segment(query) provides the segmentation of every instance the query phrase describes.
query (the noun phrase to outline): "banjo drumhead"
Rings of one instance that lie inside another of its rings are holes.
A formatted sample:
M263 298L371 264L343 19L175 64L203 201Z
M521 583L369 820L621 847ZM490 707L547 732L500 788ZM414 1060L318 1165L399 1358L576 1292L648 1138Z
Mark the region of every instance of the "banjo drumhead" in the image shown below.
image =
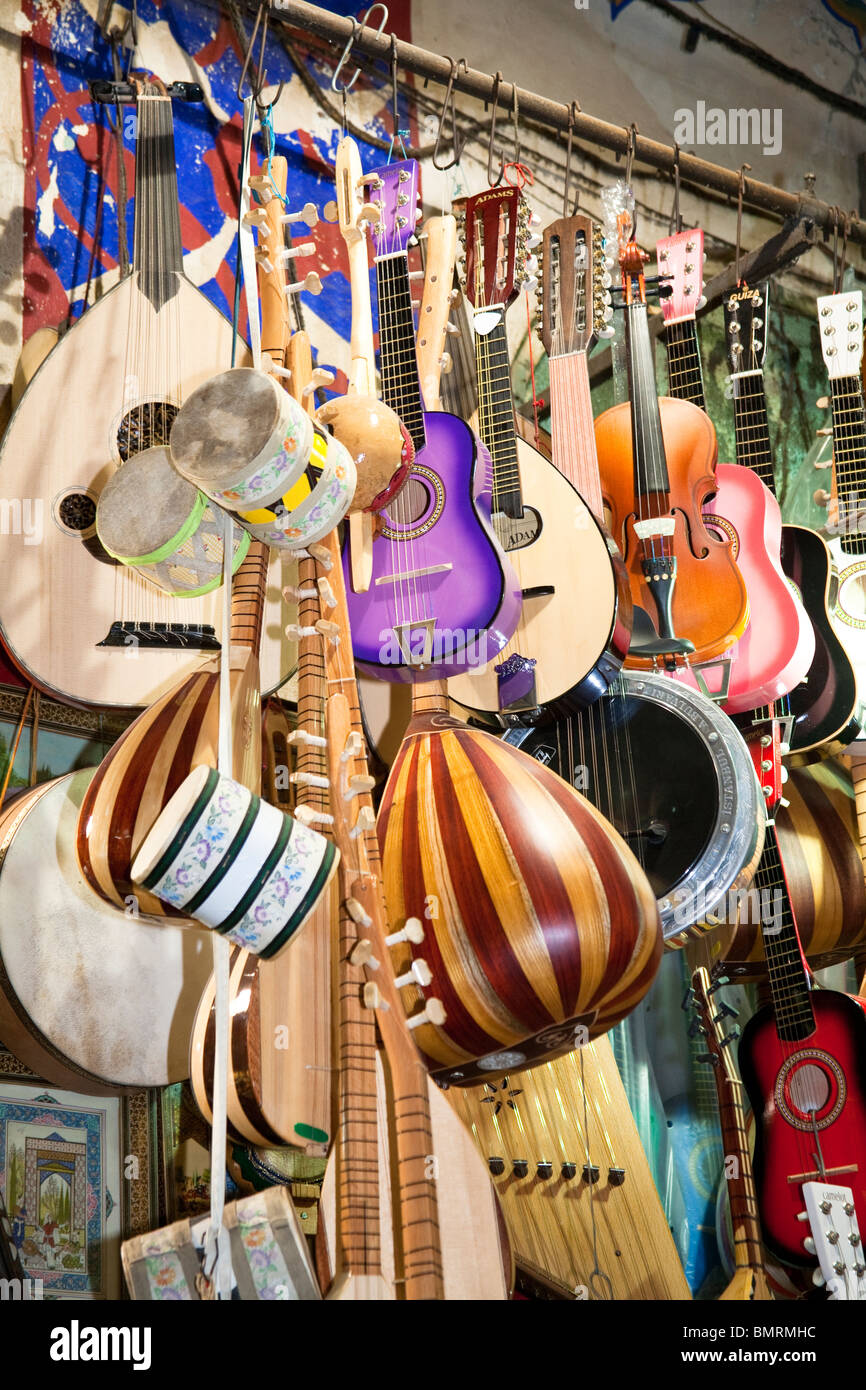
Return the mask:
M658 899L666 945L683 945L681 937L717 907L727 892L741 883L744 870L750 879L763 840L761 799L748 750L736 727L710 700L664 677L622 672L605 695L581 713L538 728L510 730L505 738L550 767L583 793L612 824L638 858Z
M236 476L239 469L259 455L278 426L279 396L271 378L253 368L234 368L215 376L198 388L185 402L174 423L171 435L171 451L179 467L195 476L206 491L219 490Z
M149 556L158 551L176 535L196 507L199 495L197 489L179 474L172 464L168 447L156 446L134 456L113 475L101 493L97 510L97 528L100 539L111 555L129 558Z
M82 1074L79 1089L86 1092L88 1079L121 1087L162 1086L189 1077L189 1045L196 1009L212 972L212 952L208 933L143 921L103 904L86 885L76 862L75 837L80 804L95 768L66 775L25 795L0 822L0 991L4 1000L0 1021L8 1016L10 1007L30 1033L27 1062L35 1050L45 1052L40 1072L50 1082L53 1070L66 1061Z

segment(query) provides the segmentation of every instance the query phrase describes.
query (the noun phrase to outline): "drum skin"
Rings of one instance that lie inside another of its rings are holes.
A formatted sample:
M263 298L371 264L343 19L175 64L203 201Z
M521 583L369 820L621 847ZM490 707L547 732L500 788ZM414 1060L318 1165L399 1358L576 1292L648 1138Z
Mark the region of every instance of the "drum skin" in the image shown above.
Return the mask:
M35 787L19 797L0 817L0 1040L46 1082L88 1094L108 1095L185 1080L189 1075L189 1041L196 1008L213 966L208 933L157 924L128 912L102 905L85 883L76 864L75 835L80 805L94 770L88 768Z

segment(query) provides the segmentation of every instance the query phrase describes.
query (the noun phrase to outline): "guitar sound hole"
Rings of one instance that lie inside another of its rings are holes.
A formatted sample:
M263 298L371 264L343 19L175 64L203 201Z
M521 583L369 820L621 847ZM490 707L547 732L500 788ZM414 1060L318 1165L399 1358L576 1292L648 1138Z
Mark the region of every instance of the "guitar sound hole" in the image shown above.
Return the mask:
M792 1104L802 1113L807 1114L818 1113L823 1109L830 1097L830 1086L828 1078L823 1069L813 1064L805 1064L796 1070L789 1083L789 1093Z
M96 505L93 499L85 493L73 492L65 496L58 505L58 512L59 518L65 527L74 532L85 532L94 526L96 515Z
M125 462L132 456L149 448L167 444L173 422L178 413L178 407L167 402L152 402L140 403L124 416L117 434L117 445L121 460Z
M431 493L425 484L415 475L411 475L392 508L394 518L402 523L415 523L421 519L429 507L431 499Z

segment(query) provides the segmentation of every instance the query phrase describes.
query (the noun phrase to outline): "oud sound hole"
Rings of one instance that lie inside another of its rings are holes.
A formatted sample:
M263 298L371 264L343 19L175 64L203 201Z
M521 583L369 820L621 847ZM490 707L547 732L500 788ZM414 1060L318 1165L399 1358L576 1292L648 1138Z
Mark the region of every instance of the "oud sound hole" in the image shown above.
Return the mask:
M813 1064L806 1064L796 1070L789 1083L789 1093L792 1104L804 1114L819 1113L829 1101L831 1091L829 1080L825 1072L819 1067Z
M117 436L117 446L122 461L126 462L130 457L149 448L167 444L173 422L178 412L178 407L168 402L145 402L133 408L122 419Z
M64 497L58 505L58 515L61 522L68 530L81 533L88 530L94 526L96 515L96 505L93 499L85 493L79 492L73 492Z

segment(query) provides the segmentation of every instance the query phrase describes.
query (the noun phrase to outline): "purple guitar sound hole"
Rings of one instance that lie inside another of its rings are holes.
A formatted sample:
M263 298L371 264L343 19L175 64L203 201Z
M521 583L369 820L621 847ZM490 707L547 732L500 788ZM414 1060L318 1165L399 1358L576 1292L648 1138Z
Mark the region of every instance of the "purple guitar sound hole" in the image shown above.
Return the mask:
M406 486L384 514L388 523L382 527L380 534L388 539L405 541L417 539L432 529L442 513L445 503L445 492L440 478L434 471L423 465L414 464Z

